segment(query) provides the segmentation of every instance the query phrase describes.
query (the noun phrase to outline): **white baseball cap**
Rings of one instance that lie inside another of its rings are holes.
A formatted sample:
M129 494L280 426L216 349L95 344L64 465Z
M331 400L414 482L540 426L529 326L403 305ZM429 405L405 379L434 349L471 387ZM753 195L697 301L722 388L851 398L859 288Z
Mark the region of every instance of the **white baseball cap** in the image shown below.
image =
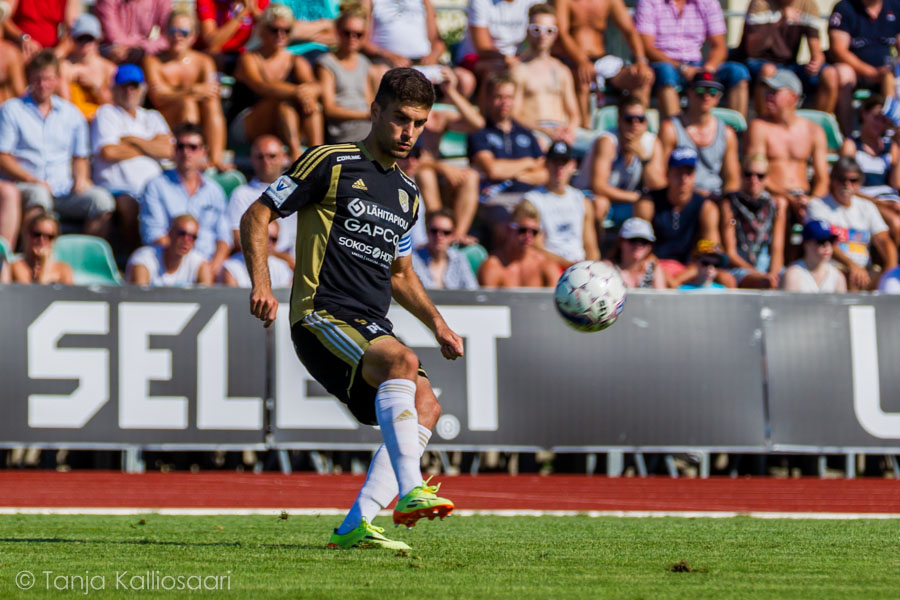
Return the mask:
M622 225L619 232L619 237L626 239L644 239L654 243L656 240L651 223L641 218L633 217L626 220Z

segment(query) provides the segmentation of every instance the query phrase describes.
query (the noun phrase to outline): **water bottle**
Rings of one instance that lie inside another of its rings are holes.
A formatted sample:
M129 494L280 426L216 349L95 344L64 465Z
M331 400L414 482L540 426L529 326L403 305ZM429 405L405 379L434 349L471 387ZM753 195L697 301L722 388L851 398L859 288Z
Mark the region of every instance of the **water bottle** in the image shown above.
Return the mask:
M791 227L790 244L793 246L800 246L803 241L803 224L797 223Z

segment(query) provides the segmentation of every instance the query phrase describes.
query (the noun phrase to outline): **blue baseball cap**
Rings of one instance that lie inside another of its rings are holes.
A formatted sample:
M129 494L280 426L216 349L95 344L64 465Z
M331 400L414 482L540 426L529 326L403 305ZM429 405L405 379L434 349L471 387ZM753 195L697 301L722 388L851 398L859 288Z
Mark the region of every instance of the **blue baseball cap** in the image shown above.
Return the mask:
M802 236L804 241L814 240L817 241L833 241L837 239L837 235L832 232L831 226L828 222L820 220L815 220L809 221L804 225Z
M134 83L143 84L145 81L144 75L142 70L139 66L132 64L123 64L118 67L114 80L114 85L124 85L130 83Z
M668 164L669 168L689 167L695 169L698 157L696 151L688 147L678 147L673 150L669 158Z

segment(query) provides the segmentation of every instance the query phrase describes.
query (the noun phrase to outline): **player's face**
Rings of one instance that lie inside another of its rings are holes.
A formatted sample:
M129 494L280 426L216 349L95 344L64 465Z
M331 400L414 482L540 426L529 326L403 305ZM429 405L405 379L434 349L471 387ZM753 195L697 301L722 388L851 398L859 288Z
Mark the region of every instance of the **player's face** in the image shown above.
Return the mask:
M281 142L274 139L268 138L254 144L251 154L251 162L254 172L259 180L266 183L274 181L283 171L285 166L286 156Z
M430 221L427 229L428 239L428 245L432 250L445 251L449 246L452 240L453 228L453 224L451 220L444 216L437 216Z
M175 223L170 233L170 238L177 255L184 256L188 254L194 247L199 230L198 226L195 222L188 220L183 220Z
M364 20L356 17L350 17L343 21L337 30L339 44L341 48L352 51L359 50L362 44L362 39L365 34L366 25Z
M623 256L629 258L634 262L639 262L649 255L652 249L652 241L639 238L634 238L630 239L621 239L621 249Z
M405 158L409 153L423 130L430 111L429 107L413 104L402 104L398 102L391 102L388 106L382 109L377 103L373 104L373 131L375 139L382 152L394 158Z
M668 173L669 185L677 190L680 197L689 196L693 191L695 179L695 171L692 167L686 166L669 168Z
M540 233L540 225L537 220L530 218L523 218L516 222L510 224L511 231L515 238L519 246L524 247L534 246L537 235Z
M283 19L275 19L264 27L263 31L263 35L266 42L272 46L282 48L287 46L290 38L291 23L287 20Z
M541 51L549 49L555 43L558 34L556 18L554 15L544 14L537 14L532 19L527 29L527 34L529 45Z
M500 85L494 90L494 94L491 98L491 105L492 117L496 122L508 118L512 113L515 96L515 86L510 83Z
M568 184L575 171L577 165L576 161L557 158L546 161L546 164L551 178L555 181L560 181L566 184Z
M177 166L182 170L202 169L206 163L206 149L202 137L196 134L186 134L178 137L176 141L175 152L175 161Z
M35 73L30 76L28 81L30 88L32 98L39 103L48 100L55 92L59 85L59 75L57 70L53 67L47 67Z
M193 29L193 22L188 16L178 16L173 19L167 31L167 36L171 49L180 52L188 50L193 46L195 39L195 33Z
M833 253L833 242L830 240L816 241L818 240L808 240L804 242L804 247L807 257L818 257L819 260L826 261L831 260Z
M861 173L852 171L833 174L831 178L831 191L833 195L837 200L849 203L851 198L856 192L862 179Z
M113 98L115 103L125 109L130 111L135 109L143 104L146 86L135 82L131 82L123 85L117 85L113 87Z

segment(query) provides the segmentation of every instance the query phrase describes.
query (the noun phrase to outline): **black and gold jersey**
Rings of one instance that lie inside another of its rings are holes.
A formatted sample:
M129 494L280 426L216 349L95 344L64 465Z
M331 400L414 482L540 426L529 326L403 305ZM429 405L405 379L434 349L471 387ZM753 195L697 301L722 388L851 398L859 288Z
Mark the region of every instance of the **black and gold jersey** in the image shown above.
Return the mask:
M396 257L408 255L412 250L408 233L417 217L419 205L418 189L413 181L398 166L386 169L373 159L361 142L311 147L264 192L263 200L282 217L297 212L296 264L291 299L290 321L292 325L311 312L322 310L335 314L351 313L382 320L386 316L391 300L390 276L392 263Z

